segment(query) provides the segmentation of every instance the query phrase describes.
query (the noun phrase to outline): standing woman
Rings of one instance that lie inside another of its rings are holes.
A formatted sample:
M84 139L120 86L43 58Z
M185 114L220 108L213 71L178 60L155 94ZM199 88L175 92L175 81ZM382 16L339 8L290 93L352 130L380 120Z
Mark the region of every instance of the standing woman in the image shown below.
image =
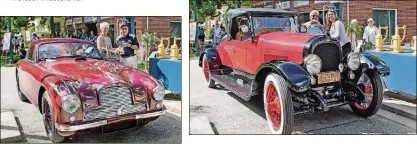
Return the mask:
M101 34L98 36L97 41L97 46L100 51L105 53L107 57L108 55L109 57L109 53L113 53L113 50L111 50L112 46L111 39L108 35L109 25L107 22L104 22L100 24L100 28Z
M332 10L329 10L328 15L328 19L326 25L327 28L325 29L329 30L329 33L331 37L337 40L342 47L343 55L344 56L348 53L352 51L351 44L346 34L344 25L338 18L336 11Z

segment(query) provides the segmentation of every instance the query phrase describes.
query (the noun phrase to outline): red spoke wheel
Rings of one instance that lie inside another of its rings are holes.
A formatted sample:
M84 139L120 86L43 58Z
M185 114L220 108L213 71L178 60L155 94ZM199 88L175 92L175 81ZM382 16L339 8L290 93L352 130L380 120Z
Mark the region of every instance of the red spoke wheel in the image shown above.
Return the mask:
M211 88L215 86L215 84L214 80L211 79L209 69L209 63L207 59L206 55L203 56L203 61L202 66L203 64L203 69L202 69L203 71L205 83L207 87Z
M291 100L292 94L284 79L280 76L274 73L270 73L266 78L264 85L264 107L267 120L268 126L273 134L291 134L292 130L294 115L292 99Z
M363 102L354 102L350 104L350 106L353 112L357 115L363 117L368 117L373 115L378 111L381 106L383 98L383 90L382 81L380 77L377 73L373 72L367 72L362 75L359 79L357 84L360 89L364 92L365 96L365 101Z
M55 126L55 122L52 104L51 105L51 101L47 92L45 91L42 96L42 105L41 111L45 128L48 137L53 143L57 143L62 142L65 140L65 137L61 136L57 131L57 130Z

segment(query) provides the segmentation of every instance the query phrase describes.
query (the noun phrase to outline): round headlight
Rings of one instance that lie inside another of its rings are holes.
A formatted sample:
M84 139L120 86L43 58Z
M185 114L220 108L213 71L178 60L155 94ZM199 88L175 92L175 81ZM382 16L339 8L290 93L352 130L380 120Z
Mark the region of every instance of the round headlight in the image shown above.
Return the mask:
M304 58L304 62L307 70L310 74L314 75L319 73L321 69L322 65L321 59L316 55L314 54L309 54L308 56Z
M165 93L165 89L161 86L159 85L153 89L153 96L156 101L160 101L164 99Z
M347 62L348 66L351 70L355 70L359 68L360 64L360 57L358 53L357 53L352 52L348 54L347 58Z
M64 96L62 100L62 105L61 105L63 110L72 114L75 113L80 106L81 104L80 100L77 96L73 94L69 94L69 95Z

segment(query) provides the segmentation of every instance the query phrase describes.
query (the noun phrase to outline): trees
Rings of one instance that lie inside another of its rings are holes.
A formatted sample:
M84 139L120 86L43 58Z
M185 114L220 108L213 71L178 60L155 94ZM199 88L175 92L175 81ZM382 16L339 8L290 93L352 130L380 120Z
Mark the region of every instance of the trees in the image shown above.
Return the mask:
M214 1L206 0L196 0L197 10L197 17L198 23L202 23L204 22L206 17L216 17L220 15L221 14L215 10L220 9L221 9L222 6L228 6L228 8L226 11L230 9L236 8L240 8L242 6L250 6L252 2L252 0L212 0ZM191 19L193 16L193 8L192 10L193 4L193 0L190 0L189 13Z

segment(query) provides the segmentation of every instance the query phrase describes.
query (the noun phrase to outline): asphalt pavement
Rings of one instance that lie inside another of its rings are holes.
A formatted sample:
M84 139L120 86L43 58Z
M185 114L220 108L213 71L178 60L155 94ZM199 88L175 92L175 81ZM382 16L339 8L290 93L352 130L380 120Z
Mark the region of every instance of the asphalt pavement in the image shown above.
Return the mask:
M95 133L78 137L71 138L68 142L75 143L81 142L82 143L162 143L178 144L181 143L181 118L178 116L168 112L166 115L160 117L156 120L151 122L143 127L139 127L117 132L106 134ZM13 112L23 138L23 142L32 143L50 143L49 139L47 138L41 115L36 107L29 103L23 102L19 99L17 93L15 75L14 77L15 67L1 67L1 112L9 111Z
M204 83L202 71L198 64L198 60L190 60L190 116L192 120L195 117L207 117L212 129L215 134L270 134L266 121L263 106L262 98L254 98L249 101L245 101L227 90L218 86L212 89L206 87ZM372 134L416 134L416 121L393 113L382 109L374 116L367 118L362 118L354 115L348 106L334 108L327 112L318 112L311 114L306 114L296 115L293 130L295 134ZM189 127L198 126L198 124L191 121Z

